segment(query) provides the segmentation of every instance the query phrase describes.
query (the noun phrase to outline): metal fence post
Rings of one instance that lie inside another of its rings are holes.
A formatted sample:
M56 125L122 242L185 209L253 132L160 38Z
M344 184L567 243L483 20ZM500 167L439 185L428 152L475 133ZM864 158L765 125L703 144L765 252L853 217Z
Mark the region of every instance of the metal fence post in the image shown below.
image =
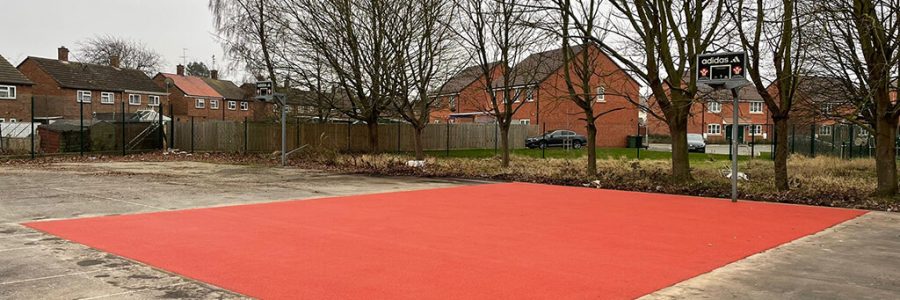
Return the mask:
M544 135L546 134L546 123L544 123L542 124L543 128L541 134L541 139L544 139ZM541 147L542 156L542 160L546 158L546 145L545 147ZM544 142L545 144L545 141Z
M750 152L750 159L753 159L755 156L755 139L756 129L758 125L750 125L752 126L750 130L751 135Z
M244 144L243 151L244 149L244 154L248 154L249 134L249 126L248 119L246 116L244 119Z
M165 150L164 143L164 123L163 106L161 105L157 108L159 108L158 116L159 126L157 127L158 133L158 142L161 150Z
M852 159L853 157L853 153L854 133L855 135L854 128L856 126L851 125L849 127L849 132L848 151L848 159Z
M816 141L816 126L817 125L814 124L810 125L810 154L811 158L816 156L816 149L815 145Z
M35 159L35 138L34 119L35 111L34 96L32 96L31 99L31 120L30 124L31 136L31 160Z
M125 114L125 110L126 106L125 105L124 99L123 97L121 105L122 109L121 116L122 126L121 124L122 134L122 154L124 157L127 153L126 144L127 146L126 137L126 129L125 120L126 122Z
M297 132L296 137L296 147L295 149L300 147L301 145L301 130L300 117L297 117L296 120L297 124L296 129Z
M792 125L791 138L791 142L790 148L791 154L794 154L795 152L795 147L796 129L796 125Z
M448 120L446 127L446 157L449 157L450 155L450 124Z
M195 135L194 120L194 116L191 116L190 123L191 132L190 137L190 153L194 153L194 143Z
M835 146L836 138L835 140L836 134L836 124L832 124L831 135L832 139L831 144L832 148L831 150L831 154L833 157L835 150Z
M636 152L636 159L640 160L640 149L643 143L641 140L640 127L640 123L638 123L637 126L637 131L635 136Z
M170 103L170 134L170 139L169 148L174 149L175 143L175 118L174 113L173 104Z

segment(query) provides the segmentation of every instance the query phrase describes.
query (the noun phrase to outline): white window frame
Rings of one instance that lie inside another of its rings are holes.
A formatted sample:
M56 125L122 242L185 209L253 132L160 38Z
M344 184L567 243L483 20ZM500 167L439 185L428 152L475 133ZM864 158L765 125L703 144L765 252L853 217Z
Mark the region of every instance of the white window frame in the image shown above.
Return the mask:
M101 96L100 101L101 104L114 104L115 98L115 94L111 92L101 92Z
M205 109L206 105L205 104L205 99L201 98L197 98L196 100L195 98L195 108L198 109Z
M10 118L9 121L9 123L18 123L18 120L14 118Z
M219 100L217 99L210 99L209 104L210 109L214 109L215 110L219 109Z
M448 97L448 107L451 111L455 111L456 105L456 95L451 95L449 96Z
M749 134L752 136L762 135L762 125L751 125Z
M0 118L0 123L5 123L5 118Z
M598 102L606 102L605 97L605 87L601 86L600 86L595 89L596 94L595 97L595 101Z
M520 119L519 122L519 124L526 125L530 125L530 119Z
M79 103L91 103L92 92L91 91L87 91L79 90L76 95L76 102ZM85 102L85 98L87 99Z
M141 105L141 95L137 94L129 94L128 97L128 104L133 106L137 106ZM136 99L138 101L133 101Z
M227 102L227 106L229 110L236 110L237 108L237 102L232 100Z
M833 134L833 130L832 126L828 125L824 125L820 127L819 126L818 134L821 135L826 135L830 136Z
M529 88L526 92L526 102L534 102L535 100L534 94L535 90L533 88Z
M707 103L707 112L712 113L721 113L722 109L722 102L712 101Z
M243 101L240 104L240 109L243 111L248 111L249 109L249 102Z
M721 135L722 133L721 128L722 130L722 125L720 124L707 124L707 134L710 135ZM715 128L715 130L712 129Z
M7 94L7 96L0 97L0 99L16 99L17 97L17 87L15 86L0 85L0 89L5 90L6 90Z
M160 106L160 96L153 95L149 95L148 98L148 106L152 106L157 107L155 106Z
M761 101L753 101L749 102L749 113L754 114L762 114L763 112L763 102ZM759 107L756 109L754 109L754 105L756 105Z

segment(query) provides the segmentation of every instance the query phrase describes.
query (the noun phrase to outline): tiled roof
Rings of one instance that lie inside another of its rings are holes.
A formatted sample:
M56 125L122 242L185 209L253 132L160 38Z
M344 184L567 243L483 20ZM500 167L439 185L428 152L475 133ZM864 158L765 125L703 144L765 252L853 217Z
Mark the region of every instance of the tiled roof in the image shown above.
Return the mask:
M25 60L33 60L62 87L66 88L111 91L135 91L164 93L165 90L156 85L147 75L140 71L136 70L93 64L64 61L33 57L29 57Z
M441 88L439 94L442 95L459 93L463 89L484 75L482 65L477 65L475 66L467 67L449 79ZM492 70L498 63L490 63L489 65Z
M201 78L205 83L211 87L226 99L231 100L247 100L245 93L242 89L230 81L224 80L218 80L210 78Z
M224 98L221 94L203 80L203 78L198 77L178 75L174 74L161 73L156 76L163 76L172 80L175 86L177 87L189 96L217 98Z
M512 77L513 75L511 86L516 86L536 84L541 82L549 76L558 70L563 66L564 62L563 50L561 48L533 54L527 57L516 65L511 72ZM572 53L578 54L584 49L583 45L570 46ZM502 86L502 78L498 78L496 86Z
M13 84L32 85L33 83L7 61L4 57L0 56L0 83Z

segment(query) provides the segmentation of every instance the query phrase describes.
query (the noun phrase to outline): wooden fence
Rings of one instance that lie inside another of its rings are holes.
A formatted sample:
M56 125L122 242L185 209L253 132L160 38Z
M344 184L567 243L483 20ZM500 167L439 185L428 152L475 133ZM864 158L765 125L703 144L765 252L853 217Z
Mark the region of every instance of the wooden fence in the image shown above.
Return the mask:
M204 152L272 152L281 150L281 125L277 123L243 122L215 120L188 122L174 122L174 148ZM364 124L349 124L331 123L325 124L289 123L287 127L287 148L291 150L303 146L314 148L356 152L368 150L368 127ZM424 150L493 149L498 146L499 132L495 124L448 124L431 124L422 132ZM409 124L378 124L378 150L384 152L414 151L414 130ZM540 134L536 125L513 125L510 130L509 140L511 148L524 148L526 137Z

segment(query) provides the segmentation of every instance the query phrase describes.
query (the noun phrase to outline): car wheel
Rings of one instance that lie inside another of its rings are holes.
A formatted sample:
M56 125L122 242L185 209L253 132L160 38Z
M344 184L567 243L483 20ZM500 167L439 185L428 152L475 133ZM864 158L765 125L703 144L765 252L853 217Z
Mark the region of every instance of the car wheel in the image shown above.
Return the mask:
M576 149L581 149L582 147L582 143L578 141L575 141L572 145L573 148Z

